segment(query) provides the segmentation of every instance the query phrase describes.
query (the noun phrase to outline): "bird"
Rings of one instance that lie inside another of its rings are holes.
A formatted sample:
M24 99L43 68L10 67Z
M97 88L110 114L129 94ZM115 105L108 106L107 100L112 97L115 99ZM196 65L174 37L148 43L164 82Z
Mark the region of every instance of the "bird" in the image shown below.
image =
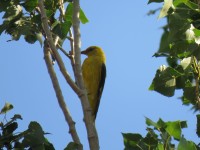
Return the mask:
M95 121L96 119L97 114L100 102L100 101L104 87L106 75L106 67L105 62L106 64L106 59L105 55L103 51L100 47L96 46L91 46L86 49L87 50L81 51L81 54L83 54L87 56L82 65L82 73L83 79L87 93L88 98L90 106L92 110L92 120Z

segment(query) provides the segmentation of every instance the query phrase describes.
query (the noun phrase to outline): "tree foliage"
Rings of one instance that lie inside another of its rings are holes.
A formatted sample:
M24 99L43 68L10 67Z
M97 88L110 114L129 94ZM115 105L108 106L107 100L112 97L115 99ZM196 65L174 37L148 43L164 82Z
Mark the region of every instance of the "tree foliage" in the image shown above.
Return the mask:
M0 35L4 32L7 34L11 35L11 40L19 40L22 35L27 43L33 44L37 41L38 41L42 44L43 40L42 36L46 36L43 30L40 11L38 7L38 0L1 0L0 3L0 13L3 13L3 22L0 26ZM71 0L66 0L63 2L67 4L67 5L63 20L57 18L56 14L60 7L59 1L57 0L46 0L45 3L45 9L48 19L51 30L54 34L54 38L57 34L62 42L67 38L67 35L72 25L72 18L73 4ZM84 13L82 9L80 9L80 21L84 24L88 22L88 20Z
M59 105L64 115L65 119L69 126L69 132L71 135L73 142L68 145L65 149L75 149L82 150L83 146L80 141L79 137L76 131L75 124L71 116L68 108L63 97L56 73L52 62L56 62L60 70L66 81L80 99L83 112L84 116L84 122L86 127L89 145L91 149L99 149L98 136L94 125L91 118L91 111L87 97L87 95L83 81L81 72L80 49L80 29L79 31L80 22L84 24L88 22L88 20L84 12L80 7L80 3L79 0L74 1L70 0L4 0L0 0L0 12L4 16L2 17L3 21L0 25L0 35L3 33L9 34L12 38L8 41L18 41L22 36L27 43L33 44L38 40L43 47L44 51L44 57L45 61L48 71L50 77L56 94ZM63 53L68 57L71 62L71 64L75 81L73 79L69 74L65 66L66 65L62 59L59 52ZM62 47L64 42L68 42L70 46L70 51L68 52ZM34 140L33 135L28 135L29 139L24 143L27 143ZM44 142L42 136L38 142Z
M5 117L7 116L4 116L4 118L0 123L0 149L13 149L22 150L26 149L31 150L31 149L40 150L55 150L53 146L48 140L45 136L45 135L49 133L45 133L39 123L38 123L34 121L30 122L30 123L27 130L21 132L17 131L18 127L18 120L22 120L22 119L21 115L17 114L15 114L8 122L6 118ZM0 115L4 115L12 109L13 109L13 105L8 103L6 103L2 109Z
M148 4L153 3L163 3L158 19L165 18L167 21L166 25L162 27L163 33L160 41L160 45L158 51L153 55L156 57L165 57L167 61L168 65L161 65L156 72L155 76L149 88L149 90L155 91L165 96L170 97L174 96L176 90L182 90L183 92L181 98L183 105L192 105L192 107L195 111L199 111L200 107L200 89L199 85L200 81L200 34L200 5L199 1L193 0L149 0ZM185 139L181 129L187 127L187 121L170 121L166 122L160 119L156 122L154 122L148 118L146 118L147 129L147 133L145 137L137 133L123 133L124 142L125 150L173 150L199 150L200 148L199 144L195 144L193 141L189 141ZM197 115L197 126L196 132L199 137L200 131L200 115ZM154 14L158 9L149 12L148 14Z
M199 80L200 76L199 63L200 55L199 51L200 37L199 23L200 12L198 8L198 4L193 1L187 0L168 0L170 1L165 1L159 15L159 18L166 17L167 23L163 28L163 34L161 38L159 50L153 55L156 57L166 57L168 64L168 66L163 65L158 69L151 85L148 89L156 91L164 95L169 97L174 96L175 91L179 89L183 90L183 94L181 98L184 105L192 104L194 109L198 110L200 108L199 93ZM154 0L150 0L148 3L157 2L159 1ZM158 2L163 2L162 0Z
M168 121L166 122L161 119L160 119L156 122L155 122L148 118L146 118L146 122L147 128L146 127L147 133L145 137L137 133L123 133L124 144L125 146L125 150L176 150L174 149L181 150L198 150L200 149L199 145L196 145L193 141L189 141L185 139L183 133L182 135L182 130L183 128L187 128L187 122L185 121ZM175 143L174 139L175 140L177 141Z

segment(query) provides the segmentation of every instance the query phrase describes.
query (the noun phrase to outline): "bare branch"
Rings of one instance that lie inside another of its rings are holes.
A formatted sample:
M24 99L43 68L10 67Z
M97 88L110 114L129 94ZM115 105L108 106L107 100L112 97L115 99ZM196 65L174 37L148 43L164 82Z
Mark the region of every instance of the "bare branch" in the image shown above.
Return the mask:
M43 28L46 34L46 38L51 49L55 57L57 62L60 69L60 70L65 78L67 82L70 86L75 92L76 94L80 96L84 94L83 93L71 78L68 72L67 72L64 64L61 57L57 51L56 47L53 40L52 35L49 29L47 16L46 15L44 8L44 4L43 0L39 0L39 6L41 14L41 21L42 19Z
M62 53L63 51L63 54L69 58L70 59L71 59L71 55L66 52L58 43L57 46L61 51Z
M84 90L84 95L78 97L80 98L83 110L85 123L87 131L88 139L90 147L90 150L97 150L99 149L99 145L98 136L96 130L95 125L92 120L91 110L89 102L87 97L87 93L85 88L82 76L81 66L80 49L81 45L80 34L80 22L79 18L80 4L79 0L74 0L73 3L73 23L74 41L74 52L75 58L74 56L75 62L75 66L74 70L75 76L76 81L80 89Z
M44 49L44 57L49 74L54 88L54 90L56 94L59 105L64 115L65 119L69 126L69 132L71 135L74 142L78 144L79 148L77 149L82 150L83 150L83 147L78 136L77 131L76 133L75 123L72 118L67 107L65 103L64 98L62 94L61 88L60 88L56 73L55 72L51 62L50 53L50 49L49 49L47 44L45 42Z

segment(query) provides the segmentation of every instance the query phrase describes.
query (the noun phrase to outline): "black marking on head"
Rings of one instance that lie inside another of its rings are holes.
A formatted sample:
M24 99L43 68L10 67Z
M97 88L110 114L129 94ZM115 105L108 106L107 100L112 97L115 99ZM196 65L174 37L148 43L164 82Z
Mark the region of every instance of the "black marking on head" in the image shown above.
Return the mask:
M86 54L96 49L97 48L99 47L96 46L91 46L89 47L85 50L81 52L81 54L85 54L88 55Z
M88 48L85 50L88 52L90 52L96 49L98 47L94 46L92 46Z

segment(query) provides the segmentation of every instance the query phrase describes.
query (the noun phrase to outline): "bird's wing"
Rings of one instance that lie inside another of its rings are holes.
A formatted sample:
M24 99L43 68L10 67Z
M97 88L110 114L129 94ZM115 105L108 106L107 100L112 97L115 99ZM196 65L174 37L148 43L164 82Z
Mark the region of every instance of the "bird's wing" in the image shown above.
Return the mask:
M100 81L98 86L97 99L96 105L94 111L95 109L94 115L96 116L94 116L96 119L97 112L99 107L100 101L104 86L106 75L106 67L104 63L103 63L101 67L100 77Z

